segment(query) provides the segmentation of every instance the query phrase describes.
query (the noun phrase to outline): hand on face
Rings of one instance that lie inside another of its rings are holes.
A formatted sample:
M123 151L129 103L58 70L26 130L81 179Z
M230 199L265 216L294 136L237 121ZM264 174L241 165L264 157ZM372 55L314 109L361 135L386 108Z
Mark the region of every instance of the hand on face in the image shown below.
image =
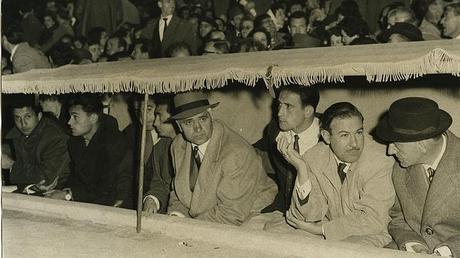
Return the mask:
M301 156L298 152L294 150L294 146L293 148L294 142L286 135L281 135L276 138L278 151L282 154L285 159L298 170L302 167L305 166L305 163Z

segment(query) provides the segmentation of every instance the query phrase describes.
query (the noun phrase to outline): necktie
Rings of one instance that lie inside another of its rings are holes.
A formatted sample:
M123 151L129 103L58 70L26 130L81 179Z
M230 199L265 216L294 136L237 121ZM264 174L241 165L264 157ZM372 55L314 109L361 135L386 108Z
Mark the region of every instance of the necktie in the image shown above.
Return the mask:
M196 146L192 148L191 171L190 174L190 188L193 193L194 189L198 176L199 169L201 165L201 160L199 154L199 150L197 146Z
M343 183L345 179L347 174L344 171L345 167L346 169L346 164L344 163L340 163L338 167L338 174L340 178L341 182L342 183Z
M296 133L294 136L294 147L293 145L294 150L298 153L300 153L299 141L299 137Z
M430 167L430 168L427 169L429 182L431 183L432 180L435 174L435 170L434 169Z
M163 18L164 24L163 33L162 42L164 39L167 27L167 24L168 18Z

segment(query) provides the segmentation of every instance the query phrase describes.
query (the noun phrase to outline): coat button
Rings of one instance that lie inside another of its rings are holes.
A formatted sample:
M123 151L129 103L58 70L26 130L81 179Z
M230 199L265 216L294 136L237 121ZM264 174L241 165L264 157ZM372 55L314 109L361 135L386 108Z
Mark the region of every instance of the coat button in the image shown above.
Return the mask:
M427 235L433 235L434 232L433 232L432 228L428 227L428 229L427 227L425 231Z

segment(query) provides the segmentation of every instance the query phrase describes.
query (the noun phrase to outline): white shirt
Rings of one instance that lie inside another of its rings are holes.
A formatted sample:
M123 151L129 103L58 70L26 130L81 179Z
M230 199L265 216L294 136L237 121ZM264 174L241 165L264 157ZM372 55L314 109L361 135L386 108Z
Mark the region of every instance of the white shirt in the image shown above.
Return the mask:
M19 44L16 44L13 48L11 52L10 60L13 61L14 56L19 46Z
M169 15L165 17L161 17L160 16L159 25L159 33L160 41L163 41L163 36L165 35L163 35L165 24L165 20L164 20L165 18L167 19L166 24L166 26L169 26L171 20L173 15Z
M208 141L200 145L197 145L193 144L192 142L192 150L196 146L198 147L198 153L200 157L201 162L202 161L206 152L209 142L209 139Z
M429 174L428 169L430 168L434 170L436 170L439 164L439 163L443 156L445 152L447 145L447 140L445 134L442 135L443 143L443 144L440 152L436 158L431 165L427 164L423 164L422 166L424 167L427 177L429 178Z
M296 134L299 136L299 151L300 155L302 155L309 149L318 143L320 135L319 119L315 117L312 123L309 128L308 128L302 132ZM294 137L296 133L291 130L284 132L280 132L276 138L277 142L280 137L286 137L291 141L289 142L294 142Z

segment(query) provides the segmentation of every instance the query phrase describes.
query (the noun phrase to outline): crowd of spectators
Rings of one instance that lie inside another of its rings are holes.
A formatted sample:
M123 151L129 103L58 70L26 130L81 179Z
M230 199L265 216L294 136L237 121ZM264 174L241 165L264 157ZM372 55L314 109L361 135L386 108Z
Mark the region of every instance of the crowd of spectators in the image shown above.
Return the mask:
M370 28L368 17L363 16L360 3L350 0L337 1L333 0L245 0L235 1L191 0L49 0L40 1L22 0L20 1L3 1L2 6L6 13L3 19L3 34L2 45L5 55L2 56L2 74L23 72L35 68L57 67L68 64L81 64L178 56L220 54L298 48L385 43L458 38L460 34L460 2L455 0L433 0L391 1L381 10L377 28Z

